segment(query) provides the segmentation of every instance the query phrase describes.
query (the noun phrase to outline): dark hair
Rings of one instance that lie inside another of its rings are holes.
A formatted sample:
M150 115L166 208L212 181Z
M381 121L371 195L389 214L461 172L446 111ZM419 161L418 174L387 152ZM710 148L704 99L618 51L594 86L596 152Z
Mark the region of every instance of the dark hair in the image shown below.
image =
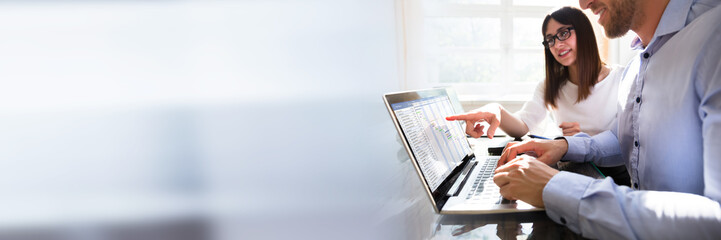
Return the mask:
M594 32L590 21L582 11L576 8L570 7L563 7L546 16L543 22L542 29L542 34L545 38L548 23L551 18L560 23L566 25L572 25L574 28L577 46L576 63L578 68L579 80L577 103L589 97L592 88L596 82L601 69L602 63L598 52L598 48ZM556 102L561 88L569 79L569 71L554 58L549 48L545 48L546 78L545 82L544 99L546 106L556 107Z

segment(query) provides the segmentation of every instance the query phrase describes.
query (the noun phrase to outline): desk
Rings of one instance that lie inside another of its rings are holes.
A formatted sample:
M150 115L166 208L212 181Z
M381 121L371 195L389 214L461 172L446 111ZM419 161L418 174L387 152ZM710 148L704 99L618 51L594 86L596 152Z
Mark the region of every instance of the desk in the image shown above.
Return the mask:
M469 215L451 215L439 216L432 234L431 239L585 239L564 226L556 223L546 216L546 212L532 212L528 213L519 213L492 215L477 216Z
M432 213L433 223L429 232L429 239L584 239L584 238L565 227L552 221L544 212L528 212L522 213L483 215L443 215ZM600 178L601 176L590 164L566 163L560 163L558 167L560 170L576 172L593 177ZM469 139L475 150L477 156L487 156L486 146L493 141L502 141L501 140L480 139ZM433 211L432 209L426 208L422 211ZM429 205L427 197L425 201Z

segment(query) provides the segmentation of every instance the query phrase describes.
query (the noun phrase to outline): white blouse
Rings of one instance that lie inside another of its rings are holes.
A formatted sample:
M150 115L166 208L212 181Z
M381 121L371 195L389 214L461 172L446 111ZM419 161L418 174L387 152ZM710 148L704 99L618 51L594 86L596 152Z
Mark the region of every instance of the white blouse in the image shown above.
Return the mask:
M544 91L545 87L543 81L539 83L531 100L525 103L521 110L513 114L523 121L528 127L530 132L536 132L547 115L547 110L551 115L557 126L564 122L578 122L582 131L592 136L612 128L612 125L616 117L618 109L617 103L618 87L622 77L624 68L620 66L610 66L611 70L607 77L594 85L589 96L581 102L576 103L578 92L578 86L568 80L562 87L556 102L557 108L546 108L544 101Z

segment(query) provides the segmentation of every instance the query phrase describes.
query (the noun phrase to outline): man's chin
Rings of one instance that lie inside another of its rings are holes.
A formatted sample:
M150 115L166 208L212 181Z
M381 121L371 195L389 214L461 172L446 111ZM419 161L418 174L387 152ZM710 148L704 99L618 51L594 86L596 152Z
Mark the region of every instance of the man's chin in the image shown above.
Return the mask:
M617 38L622 37L630 30L621 30L615 29L617 30L606 28L604 25L604 29L605 35L609 38Z

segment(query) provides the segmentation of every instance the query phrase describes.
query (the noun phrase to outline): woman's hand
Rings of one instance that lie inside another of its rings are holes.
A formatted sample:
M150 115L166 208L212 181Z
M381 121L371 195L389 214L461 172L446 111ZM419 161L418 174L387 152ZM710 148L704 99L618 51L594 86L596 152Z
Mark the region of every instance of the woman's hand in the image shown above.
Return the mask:
M493 138L496 130L500 124L500 111L496 106L495 110L493 107L485 107L472 112L467 113L463 114L450 116L446 117L446 120L451 121L457 121L455 120L465 121L466 125L466 133L472 137L477 138L483 136L484 132L484 125L481 125L480 122L487 122L489 125L487 131L485 132L488 138Z
M564 136L572 136L576 134L581 132L580 128L580 124L577 122L562 122L559 126L559 128L561 128Z

